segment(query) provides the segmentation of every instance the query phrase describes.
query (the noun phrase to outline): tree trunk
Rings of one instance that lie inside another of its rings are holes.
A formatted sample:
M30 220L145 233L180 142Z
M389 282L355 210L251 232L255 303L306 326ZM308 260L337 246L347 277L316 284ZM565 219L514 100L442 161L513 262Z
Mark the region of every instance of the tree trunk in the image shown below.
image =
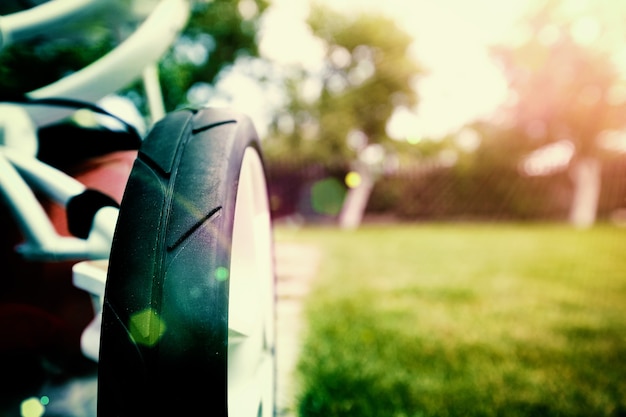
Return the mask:
M570 223L579 228L586 228L590 227L594 224L596 219L599 200L601 184L601 165L598 159L591 157L581 157L573 160L570 170L571 177L574 187L574 194L569 216Z
M354 229L360 226L374 183L374 177L370 171L366 168L356 169L361 179L360 183L355 187L348 190L339 218L339 224L342 229Z

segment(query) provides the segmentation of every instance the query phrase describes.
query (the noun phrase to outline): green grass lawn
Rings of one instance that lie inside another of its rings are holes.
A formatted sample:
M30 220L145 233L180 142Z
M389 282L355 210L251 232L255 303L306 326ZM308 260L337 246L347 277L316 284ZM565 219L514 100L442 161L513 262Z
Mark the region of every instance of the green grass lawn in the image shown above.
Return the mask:
M321 249L324 258L307 304L307 330L298 370L301 392L297 402L300 417L363 416L626 416L626 230L603 225L586 231L557 225L438 224L424 225L368 226L354 232L328 228L276 229L276 240L311 244Z

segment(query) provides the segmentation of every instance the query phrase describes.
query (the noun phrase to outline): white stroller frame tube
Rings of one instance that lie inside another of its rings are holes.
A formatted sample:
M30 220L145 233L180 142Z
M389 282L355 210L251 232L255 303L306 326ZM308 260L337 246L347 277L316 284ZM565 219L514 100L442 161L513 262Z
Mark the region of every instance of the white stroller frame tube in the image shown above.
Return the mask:
M73 178L31 157L24 155L20 152L4 148L0 154L0 189L13 213L25 238L25 242L18 247L18 251L28 259L43 260L102 259L108 258L117 218L118 208L108 207L100 209L94 218L92 229L87 239L60 236L54 228L50 220L32 191L31 186L42 191L45 195L58 203L65 205L71 198L85 191L85 186Z
M111 93L127 85L134 80L140 79L146 67L157 62L172 44L187 21L190 11L189 0L162 0L136 31L120 45L106 55L83 69L53 83L29 93L30 97L34 99L56 97L94 102ZM68 115L68 110L39 106L29 106L27 110L37 125L45 124L59 119Z

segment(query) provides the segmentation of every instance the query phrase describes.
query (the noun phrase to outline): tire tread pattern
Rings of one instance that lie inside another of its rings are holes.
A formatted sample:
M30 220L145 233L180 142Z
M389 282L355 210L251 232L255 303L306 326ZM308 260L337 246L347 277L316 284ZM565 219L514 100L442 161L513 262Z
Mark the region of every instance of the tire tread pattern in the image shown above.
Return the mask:
M250 146L260 149L258 137L248 118L229 109L178 110L156 124L141 146L123 198L111 254L105 297L100 355L98 416L177 415L208 415L227 416L226 393L228 321L228 280L215 271L229 267L235 202L239 173L245 149Z

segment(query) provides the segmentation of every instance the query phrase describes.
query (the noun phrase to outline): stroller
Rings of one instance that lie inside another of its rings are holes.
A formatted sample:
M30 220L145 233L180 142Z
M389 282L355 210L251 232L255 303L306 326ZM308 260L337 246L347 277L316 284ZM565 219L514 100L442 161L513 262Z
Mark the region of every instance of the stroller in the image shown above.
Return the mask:
M0 293L0 374L8 387L0 396L0 415L87 415L114 416L161 415L271 416L275 414L275 282L272 231L264 166L259 139L249 118L230 109L190 108L164 114L155 65L187 22L192 5L189 0L159 0L141 18L134 31L114 49L81 70L26 94L0 94L0 120L3 135L0 144L0 219L2 233ZM2 47L41 35L51 36L60 31L76 30L76 21L117 5L117 0L50 0L0 18ZM147 131L129 121L132 111L117 113L106 109L111 95L138 78L143 80L152 119ZM99 123L76 124L77 109Z

